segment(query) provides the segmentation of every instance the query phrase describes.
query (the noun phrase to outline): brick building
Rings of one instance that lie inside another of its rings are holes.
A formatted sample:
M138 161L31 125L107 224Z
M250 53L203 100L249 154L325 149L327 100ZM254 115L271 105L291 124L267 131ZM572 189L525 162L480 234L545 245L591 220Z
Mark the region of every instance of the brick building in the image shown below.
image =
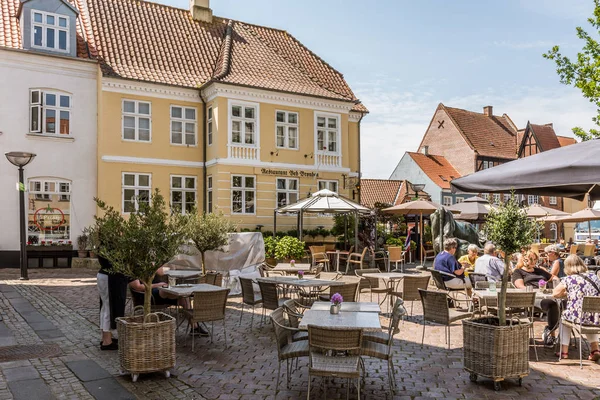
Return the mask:
M373 179L361 179L361 204L366 207L373 208L377 203L386 204L393 206L401 204L412 200L417 197L416 193L411 182L407 180L395 180ZM422 190L418 192L418 199L431 199L430 195L426 191Z

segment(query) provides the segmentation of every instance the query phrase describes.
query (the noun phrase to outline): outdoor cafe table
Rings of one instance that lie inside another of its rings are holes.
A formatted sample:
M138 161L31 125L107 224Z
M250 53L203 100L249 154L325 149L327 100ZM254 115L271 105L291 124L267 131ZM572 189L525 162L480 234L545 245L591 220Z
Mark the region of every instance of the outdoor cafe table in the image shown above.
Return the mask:
M323 311L310 309L305 311L299 325L299 329L304 330L308 330L308 326L312 325L324 327L334 327L352 329L360 329L366 331L381 331L381 324L379 318L379 314L375 312L363 312L345 311L344 307L351 303L343 303L339 313L337 314L331 314L329 310Z
M164 273L168 276L171 277L178 279L186 279L190 278L199 277L203 274L201 270L169 270Z
M490 291L487 289L483 289L473 290L473 296L480 298L486 305L488 300L493 300L493 304L497 304L498 293L502 290L498 287L496 291ZM554 298L551 290L546 293L541 292L539 289L533 288L533 290L536 294L535 301L535 307L540 308L541 301L545 299L549 299L556 300L559 305L560 310L561 303L560 299ZM524 289L507 288L507 293L521 293L526 292Z
M261 281L269 283L274 283L285 287L292 286L298 288L302 288L305 292L308 288L308 298L317 298L321 287L336 286L341 286L345 282L341 281L318 279L298 279L297 277L285 276L273 276L271 277L266 277L256 278L257 281Z
M224 288L215 285L207 284L181 284L179 285L172 286L165 288L160 288L160 292L161 291L175 297L180 298L184 298L191 297L194 292L211 292L221 290ZM177 308L176 319L176 323L177 329L180 325L179 318L179 309L180 305L178 303Z
M270 270L273 271L277 271L296 275L299 271L307 272L310 271L311 264L306 263L302 264L296 263L293 267L291 264L287 263L280 263L275 266L275 267Z
M341 308L346 312L368 312L379 313L381 309L377 302L343 302ZM329 311L331 306L331 302L325 302L319 301L312 304L311 310L318 311Z
M326 251L326 253L331 262L333 262L333 256L335 256L335 264L336 272L339 272L340 262L340 255L345 255L347 256L351 253L347 251L334 250L336 251Z
M387 272L383 273L368 273L361 275L366 278L378 279L382 279L388 289L384 298L381 303L382 305L388 296L390 297L390 305L392 305L392 297L388 295L393 290L395 281L399 281L408 276L423 276L424 274L420 272L405 272L401 273L397 272Z

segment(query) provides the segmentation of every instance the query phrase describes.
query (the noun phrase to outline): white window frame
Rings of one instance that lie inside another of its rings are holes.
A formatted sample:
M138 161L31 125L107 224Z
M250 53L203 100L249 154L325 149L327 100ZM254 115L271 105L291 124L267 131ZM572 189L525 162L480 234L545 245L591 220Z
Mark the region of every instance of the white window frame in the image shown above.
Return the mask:
M30 195L34 195L33 201L41 201L45 202L44 208L51 205L55 201L52 196L56 195L60 204L69 203L68 213L61 209L65 215L70 215L72 206L71 202L72 190L72 181L62 178L52 178L35 177L27 179L27 189ZM68 237L65 239L50 239L56 241L60 240L65 241L71 240L72 219L69 216L68 225ZM67 191L63 191L61 185L67 185ZM54 190L50 190L50 184L54 184ZM28 236L32 234L28 226ZM32 213L32 212L28 205L28 213ZM48 235L53 236L52 231ZM38 185L39 189L34 187ZM56 208L60 208L58 204ZM43 235L47 235L45 231Z
M260 107L258 103L254 103L235 100L228 100L228 127L229 125L228 134L228 143L233 146L242 147L258 148L260 143ZM245 143L246 130L245 123L248 122L254 122L254 143L250 144ZM240 121L240 142L233 142L233 121ZM232 110L233 106L238 106L242 108L241 117L234 117ZM245 108L254 108L254 118L245 118Z
M300 197L300 186L299 188L300 183L298 178L276 178L276 206L277 208L289 205L299 201ZM279 204L279 196L280 192L285 194L285 204ZM285 189L279 189L279 184L278 186L279 181L285 181ZM296 182L296 189L289 189L290 185L289 182ZM296 194L296 200L291 202L290 198L290 194Z
M149 101L136 100L128 99L122 99L122 141L141 143L152 143L152 103ZM139 118L147 118L149 121L149 137L148 141L139 139ZM133 117L135 120L134 131L135 139L129 139L125 138L124 134L125 126L125 117ZM148 104L149 108L149 114L139 114L139 104L141 103ZM133 102L135 105L135 110L133 113L125 112L125 102Z
M458 204L463 202L464 200L464 198L462 197L456 197L455 200L455 204Z
M171 105L169 110L170 114L170 144L175 146L192 147L197 147L198 143L197 136L197 129L198 111L196 107L183 106L179 105ZM182 129L181 134L182 142L178 143L173 141L173 122L177 122L181 123ZM192 144L186 144L186 137L189 135L186 131L186 124L193 124L194 128L193 138L195 142ZM173 108L180 108L182 113L180 118L173 117ZM194 110L195 119L190 119L186 118L186 110Z
M31 12L31 48L46 50L64 53L70 53L70 17L67 15L58 14L32 9ZM47 47L47 28L55 29L55 34L54 43L56 47ZM41 27L42 31L42 45L35 45L35 26ZM66 49L59 49L59 32L66 32ZM67 25L66 27L59 27L59 18L63 18L66 19ZM47 16L55 17L55 25L51 25L47 23ZM42 14L42 22L35 22L34 17L35 14Z
M336 193L338 193L339 189L339 181L337 180L318 180L317 183L317 189L319 190L323 190L321 189L325 188L332 191ZM332 190L331 187L333 185L335 186L335 190ZM319 187L323 185L324 186L323 188Z
M557 197L558 196L549 196L549 204L552 205L556 205L558 204Z
M552 240L556 241L558 237L558 233L557 224L553 222L551 224L550 222L549 228L551 233L553 232L551 240Z
M275 142L276 148L283 149L295 150L299 150L299 140L300 136L299 132L299 112L291 111L279 110L275 110ZM289 128L296 128L296 147L290 147L289 145ZM283 127L284 143L283 147L278 145L278 128ZM296 123L292 123L288 122L290 114L296 114ZM278 113L284 113L284 122L278 122L277 119Z
M207 115L207 146L211 146L213 142L214 128L213 120L214 116L214 111L212 106L208 106L206 111Z
M314 147L318 153L332 155L341 155L341 118L340 114L329 113L323 112L315 112L314 125ZM329 151L329 132L334 130L334 128L327 128L328 118L334 118L337 120L335 129L336 133L336 151ZM318 143L318 130L325 130L324 144L325 149L319 148ZM318 118L326 118L326 127L320 129L318 126Z
M445 206L451 206L452 204L452 196L443 196L442 200L443 202L442 204Z
M537 195L528 195L527 198L528 205L537 204L539 204L539 196Z
M146 190L149 192L148 201L149 203L151 201L152 193L152 173L126 172L122 172L122 193L121 197L122 199L121 206L122 214L130 214L130 212L125 210L125 200L124 193L126 189L130 189L134 190L135 202L135 211L139 211L139 204L137 200L140 190ZM139 186L139 177L143 175L149 176L148 186ZM134 175L134 186L125 185L125 175Z
M493 204L495 205L499 205L501 202L501 194L497 193L494 193L493 196Z
M173 203L173 192L181 192L181 210L179 210L182 215L186 215L187 213L186 207L188 204L186 201L186 193L194 193L194 200L193 204L196 205L197 203L197 176L175 175L170 175L170 202L171 210L175 213L175 209ZM185 187L185 183L186 179L192 179L194 183L194 188L192 189ZM181 187L177 188L173 186L173 178L181 178Z
M257 197L256 199L257 190L256 188L257 184L256 175L231 174L231 215L255 215L257 206ZM242 191L241 201L242 199L242 212L234 212L233 199L233 191ZM246 198L245 193L249 191L253 192L254 196L253 200L254 204L254 212L246 212ZM233 187L233 181L235 177L242 177L242 187ZM246 178L254 178L254 184L253 188L246 188Z
M504 202L506 203L510 201L511 195L510 193L505 193L503 196Z
M29 90L29 133L60 137L71 137L72 119L73 115L72 110L73 98L71 93L57 90L48 90L33 88ZM67 112L69 116L69 132L61 135L60 131L61 112ZM55 115L55 132L47 132L46 127L47 111L54 111ZM46 95L53 95L57 98L54 106L47 105ZM65 107L60 105L61 96L69 98L69 106ZM33 115L37 114L38 125L37 129L33 129ZM34 103L33 98L34 93L37 93L38 101Z
M214 184L212 175L208 175L207 178L207 197L206 212L208 213L212 213L214 205L213 204L214 199L213 198L213 184Z
M489 202L490 197L489 193L483 193L482 192L481 197Z

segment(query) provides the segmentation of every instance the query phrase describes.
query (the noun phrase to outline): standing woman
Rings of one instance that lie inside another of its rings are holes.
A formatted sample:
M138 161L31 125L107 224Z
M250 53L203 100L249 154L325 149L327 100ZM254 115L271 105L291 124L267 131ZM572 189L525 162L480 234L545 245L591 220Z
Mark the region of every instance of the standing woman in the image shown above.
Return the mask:
M101 267L97 275L97 286L100 297L100 328L102 332L101 337L101 350L118 350L118 345L117 340L112 338L111 325L110 299L109 280L109 273L112 269L112 266L108 260L100 256L98 258Z

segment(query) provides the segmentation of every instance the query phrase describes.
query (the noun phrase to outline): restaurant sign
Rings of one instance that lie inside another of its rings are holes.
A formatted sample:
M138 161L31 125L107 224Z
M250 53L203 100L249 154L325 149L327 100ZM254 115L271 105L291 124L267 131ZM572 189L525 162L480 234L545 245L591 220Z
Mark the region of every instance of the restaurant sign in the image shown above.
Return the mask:
M35 211L34 216L34 223L42 230L50 231L58 229L61 226L65 224L65 217L63 211L58 208L53 208L48 205L49 207L41 208Z
M265 175L271 175L287 177L308 177L319 178L319 172L313 172L298 170L289 170L285 169L279 170L280 169L261 168L257 169L259 173Z

